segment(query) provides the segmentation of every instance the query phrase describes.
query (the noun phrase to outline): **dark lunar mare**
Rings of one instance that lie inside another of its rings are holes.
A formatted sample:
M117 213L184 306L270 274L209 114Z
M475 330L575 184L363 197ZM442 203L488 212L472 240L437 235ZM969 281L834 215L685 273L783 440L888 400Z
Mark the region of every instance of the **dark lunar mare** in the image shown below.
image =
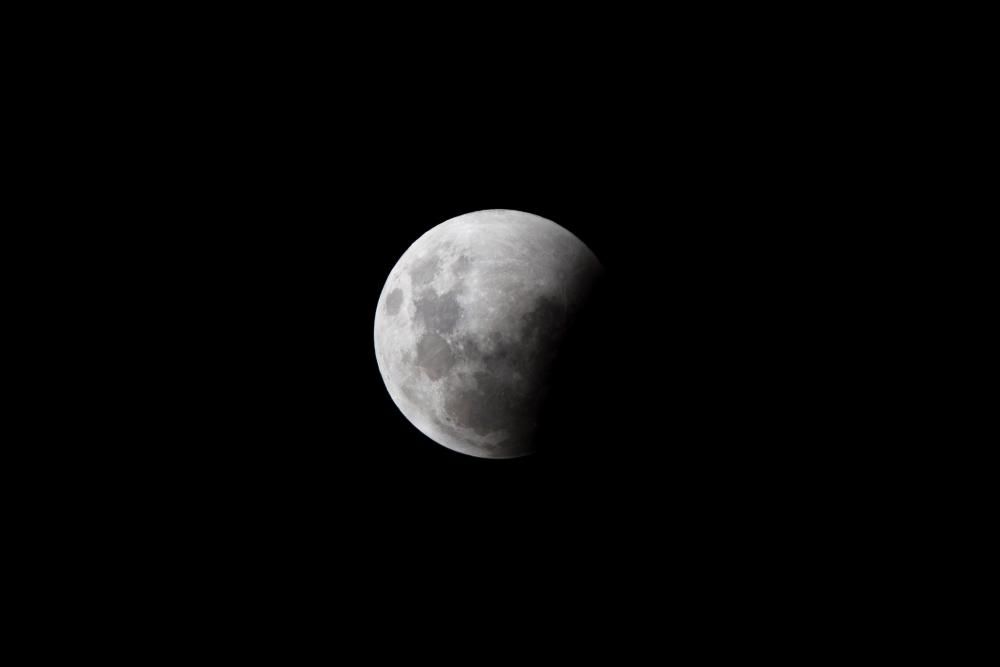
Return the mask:
M446 334L453 331L462 314L462 309L457 299L457 295L454 291L439 295L432 289L422 291L415 301L417 321L423 324L426 330L442 334Z
M427 374L431 380L436 380L445 376L455 363L455 355L446 340L438 334L433 332L424 334L418 342L416 362Z
M403 292L398 288L391 291L387 296L385 302L385 311L390 316L395 316L399 312L403 299Z

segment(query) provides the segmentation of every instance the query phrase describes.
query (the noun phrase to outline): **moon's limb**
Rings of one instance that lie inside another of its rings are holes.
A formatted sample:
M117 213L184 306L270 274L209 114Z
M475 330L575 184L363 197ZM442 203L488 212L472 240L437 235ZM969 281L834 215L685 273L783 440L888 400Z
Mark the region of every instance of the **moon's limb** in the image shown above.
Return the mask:
M539 404L545 392L545 375L571 316L582 306L602 269L596 257L577 237L555 223L535 215L511 210L487 210L461 215L431 229L410 246L391 271L380 296L375 316L374 339L378 366L393 402L419 430L439 444L463 453L486 458L510 458L530 453Z

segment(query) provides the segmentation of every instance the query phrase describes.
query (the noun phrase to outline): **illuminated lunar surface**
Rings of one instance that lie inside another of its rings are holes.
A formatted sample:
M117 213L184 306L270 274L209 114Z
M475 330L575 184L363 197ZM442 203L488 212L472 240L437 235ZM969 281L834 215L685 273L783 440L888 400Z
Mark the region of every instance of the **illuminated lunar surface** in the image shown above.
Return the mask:
M442 223L425 233L404 253L390 273L379 298L374 322L374 341L378 367L392 400L415 427L439 444L465 454L487 458L513 458L531 453L537 446L534 438L541 402L546 397L548 372L575 313L585 304L602 269L596 257L576 236L550 220L514 210L488 210L465 214Z

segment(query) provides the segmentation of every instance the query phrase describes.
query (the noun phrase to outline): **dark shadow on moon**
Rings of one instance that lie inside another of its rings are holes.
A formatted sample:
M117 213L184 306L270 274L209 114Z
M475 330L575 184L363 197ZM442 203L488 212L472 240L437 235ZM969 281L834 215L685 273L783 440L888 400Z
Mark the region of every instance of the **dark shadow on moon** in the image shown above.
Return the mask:
M568 327L573 325L568 319L565 307L553 299L541 296L530 311L523 316L520 330L522 339L530 346L538 350L541 355L547 356L558 349ZM538 362L545 363L544 358Z
M452 392L446 400L445 410L456 424L472 430L482 437L502 430L520 432L529 428L535 401L530 391L526 392L524 387L519 387L504 378L489 372L474 372L475 387Z
M505 442L522 454L530 450L539 409L547 389L548 370L560 346L568 325L565 306L549 297L540 297L507 335L493 333L485 346L468 336L460 337L455 346L460 359L481 370L472 374L473 382L450 391L445 403L445 411L454 423L484 437L504 430L509 436ZM491 447L498 452L504 451L499 444Z
M545 395L541 403L535 437L538 458L552 460L592 460L613 445L613 420L620 417L615 408L615 392L623 390L614 386L615 364L637 364L620 340L621 316L614 312L611 286L606 277L598 281L586 302L568 324L558 344L558 351L548 370Z
M625 347L610 337L620 329L620 319L611 316L606 285L598 283L569 321L562 303L542 298L524 317L512 335L491 337L487 351L471 337L460 337L442 360L430 354L441 348L437 339L426 335L422 341L427 348L431 368L426 372L433 377L442 371L436 364L454 354L455 363L468 362L490 371L473 373L474 381L450 388L445 400L442 430L454 434L453 425L485 437L504 431L505 439L495 445L476 445L487 457L495 453L505 458L533 453L530 459L554 461L594 461L609 432L613 386L609 381L612 364L621 362Z

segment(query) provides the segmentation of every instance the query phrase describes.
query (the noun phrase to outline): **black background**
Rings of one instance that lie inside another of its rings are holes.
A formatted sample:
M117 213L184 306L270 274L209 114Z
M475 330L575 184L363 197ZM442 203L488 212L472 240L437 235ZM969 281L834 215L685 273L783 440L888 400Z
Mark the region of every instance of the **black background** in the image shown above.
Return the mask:
M928 199L900 162L924 165L925 73L947 68L932 57L918 67L886 36L931 34L905 26L906 16L805 16L782 10L707 8L636 16L598 6L553 14L484 5L481 16L377 6L367 18L337 7L306 14L249 8L129 16L90 8L50 10L12 62L31 93L11 97L36 123L10 125L32 155L15 170L33 182L25 226L42 242L10 290L23 297L36 282L51 288L25 324L38 332L38 351L10 348L31 365L34 382L17 390L33 407L30 430L32 469L8 465L8 476L28 489L13 494L11 514L31 528L9 542L42 572L11 569L42 613L65 617L69 630L40 624L45 645L186 652L190 641L259 654L267 644L285 661L292 650L454 649L464 636L479 644L462 662L534 639L618 664L624 653L794 651L797 639L815 653L883 633L899 602L923 612L924 574L905 567L931 548L885 549L909 520L923 536L925 517L952 517L939 507L918 508L900 481L946 495L937 478L906 469L920 454L899 426L928 423L900 385L926 386L924 355L913 327L886 328L902 299L921 304L925 290L890 260L936 265L932 254L905 246L917 230L900 205ZM394 407L376 369L372 333L376 302L389 270L415 238L450 217L484 208L517 208L550 218L579 236L602 260L608 277L581 333L568 345L537 455L512 461L485 461L452 453L419 434ZM921 94L884 105L907 70Z
M806 377L821 351L809 348L811 284L790 278L814 251L817 238L800 218L813 184L791 153L774 139L772 120L730 122L724 98L706 103L653 94L578 102L538 89L484 94L448 87L364 97L362 89L260 102L225 93L204 114L155 116L165 126L153 149L165 154L151 181L156 198L139 204L155 220L140 232L158 266L159 295L170 303L151 325L158 372L150 402L163 443L146 459L149 475L181 494L175 506L209 534L225 523L259 531L259 523L300 537L319 526L348 525L353 530L422 535L429 544L506 534L518 554L562 529L596 537L641 525L637 538L654 540L666 524L700 530L750 511L796 513L803 507L789 499L816 484L821 448L803 451L800 440L823 441L825 422L805 422L816 407ZM374 307L387 274L404 250L423 232L450 217L486 207L526 210L555 220L585 241L606 266L608 279L586 329L567 353L564 378L544 427L545 447L533 458L488 462L452 453L419 434L392 404L375 365L372 338ZM813 223L824 215L821 198Z
M163 50L126 66L103 88L89 85L73 103L98 110L102 128L80 162L96 174L103 223L92 233L115 261L94 269L106 272L116 325L102 342L110 351L100 379L111 391L95 411L102 443L79 458L100 471L87 493L105 497L112 526L139 562L159 571L163 585L251 603L297 591L302 610L315 607L348 584L423 597L453 586L471 597L505 598L534 575L562 603L635 592L683 597L692 608L760 586L813 566L812 554L837 552L826 537L850 497L865 457L844 438L843 416L858 408L837 381L845 341L858 334L837 321L830 287L850 271L832 257L839 239L856 233L843 210L843 193L858 187L841 160L848 124L823 89L808 84L821 78L824 64L732 46L646 34L575 54L530 38L502 51L485 39L437 50L408 40L392 51L299 32L271 41L254 35ZM372 336L375 305L387 275L404 250L426 230L456 215L489 207L524 210L549 218L578 235L601 259L608 277L585 326L569 347L537 455L510 461L481 460L453 453L422 436L393 405L376 367ZM544 608L524 622L545 628Z

